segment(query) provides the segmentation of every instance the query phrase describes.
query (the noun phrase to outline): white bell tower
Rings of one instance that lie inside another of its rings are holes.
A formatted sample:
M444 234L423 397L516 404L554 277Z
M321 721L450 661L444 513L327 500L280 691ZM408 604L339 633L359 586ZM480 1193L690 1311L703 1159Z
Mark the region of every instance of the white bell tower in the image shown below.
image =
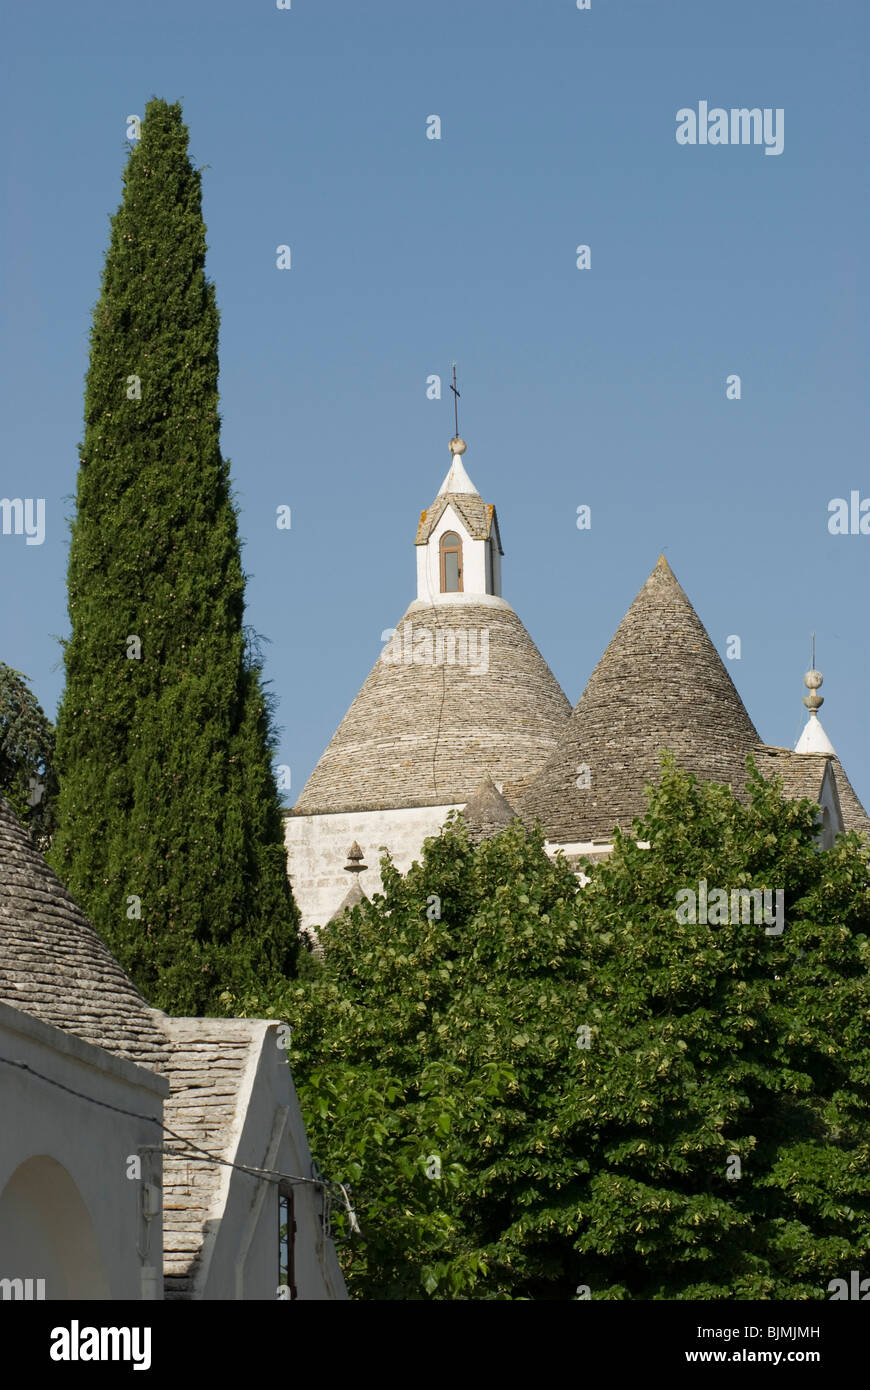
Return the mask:
M416 541L417 550L418 600L440 603L471 602L484 595L500 596L502 551L494 505L484 503L465 469L462 459L467 447L464 440L455 435L450 441L451 465L432 506L422 513Z

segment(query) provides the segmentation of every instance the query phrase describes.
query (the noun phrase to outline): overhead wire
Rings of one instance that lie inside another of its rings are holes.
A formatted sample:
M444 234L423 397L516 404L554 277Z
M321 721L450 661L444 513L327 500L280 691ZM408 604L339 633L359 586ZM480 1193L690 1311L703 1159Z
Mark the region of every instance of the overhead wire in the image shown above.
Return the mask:
M259 1168L249 1165L239 1164L204 1149L186 1137L177 1133L155 1116L133 1111L93 1097L42 1073L27 1063L0 1056L0 1062L24 1071L53 1086L90 1103L120 1114L157 1125L164 1133L187 1147L186 1151L176 1155L162 1145L149 1146L178 1157L190 1158L192 1151L208 1161L270 1182L285 1182L295 1185L304 1184L320 1188L330 1194L339 1192L347 1214L350 1228L354 1233L362 1234L345 1185L339 1182L322 1178L310 1178L282 1173L277 1170Z

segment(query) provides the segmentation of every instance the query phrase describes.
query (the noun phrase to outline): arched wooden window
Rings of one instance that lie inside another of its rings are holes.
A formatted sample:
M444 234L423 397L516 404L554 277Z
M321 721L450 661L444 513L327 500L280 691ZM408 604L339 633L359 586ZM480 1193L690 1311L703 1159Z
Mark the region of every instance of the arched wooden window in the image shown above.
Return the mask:
M457 533L449 531L443 534L440 541L440 582L441 592L463 592L462 575L462 551L461 540Z

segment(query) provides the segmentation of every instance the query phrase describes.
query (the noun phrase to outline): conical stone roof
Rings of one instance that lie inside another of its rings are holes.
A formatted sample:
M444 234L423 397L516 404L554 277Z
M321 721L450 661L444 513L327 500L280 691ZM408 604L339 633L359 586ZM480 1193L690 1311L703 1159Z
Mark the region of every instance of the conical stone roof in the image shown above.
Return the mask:
M588 683L552 755L513 801L527 824L539 818L550 841L564 843L607 839L616 824L629 831L632 819L645 811L644 783L658 781L660 751L670 748L680 765L705 780L745 785L745 756L761 742L728 673L688 599L663 555L628 611Z
M488 771L502 783L506 792L540 768L570 716L570 704L522 623L506 600L494 595L442 595L437 603L415 600L401 619L392 642L384 649L307 782L291 815L467 803Z
M51 869L4 798L0 797L0 1001L110 1052L154 1069L168 1057L169 1043L145 1001Z
M479 843L500 833L517 819L517 813L507 800L496 787L491 776L487 774L473 797L465 807L462 814L469 838L474 843Z

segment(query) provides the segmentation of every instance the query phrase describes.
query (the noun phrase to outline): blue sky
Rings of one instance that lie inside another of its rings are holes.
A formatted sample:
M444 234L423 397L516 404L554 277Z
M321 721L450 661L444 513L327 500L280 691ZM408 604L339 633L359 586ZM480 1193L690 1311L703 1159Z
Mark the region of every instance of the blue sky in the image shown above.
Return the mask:
M2 148L6 197L0 246L3 321L0 495L46 497L46 539L40 547L0 535L0 658L25 672L52 717L64 682L58 638L67 633L65 577L90 322L125 158L125 121L154 95L182 103L204 189L209 268L221 311L221 433L241 508L250 623L268 640L266 675L279 702L280 761L292 767L292 802L415 591L414 529L448 470L452 404L426 399L426 378L458 361L467 470L502 523L504 590L573 703L662 549L724 658L728 636L741 636L742 659L726 663L763 740L793 746L801 728L811 629L825 680L822 720L863 802L870 807L870 536L828 534L828 501L855 491L869 498L866 81L870 12L865 0L732 0L726 5L687 0L594 0L586 13L571 0L293 0L290 12L267 0L150 0L147 6L44 0L3 20ZM677 145L676 111L699 103L784 109L784 149ZM277 271L275 247L292 246L293 270ZM741 375L741 401L725 400L728 374ZM592 269L575 268L577 244L592 246ZM592 530L576 530L578 504L592 506ZM276 530L278 505L292 507L292 530ZM442 140L426 139L428 115L441 116Z

